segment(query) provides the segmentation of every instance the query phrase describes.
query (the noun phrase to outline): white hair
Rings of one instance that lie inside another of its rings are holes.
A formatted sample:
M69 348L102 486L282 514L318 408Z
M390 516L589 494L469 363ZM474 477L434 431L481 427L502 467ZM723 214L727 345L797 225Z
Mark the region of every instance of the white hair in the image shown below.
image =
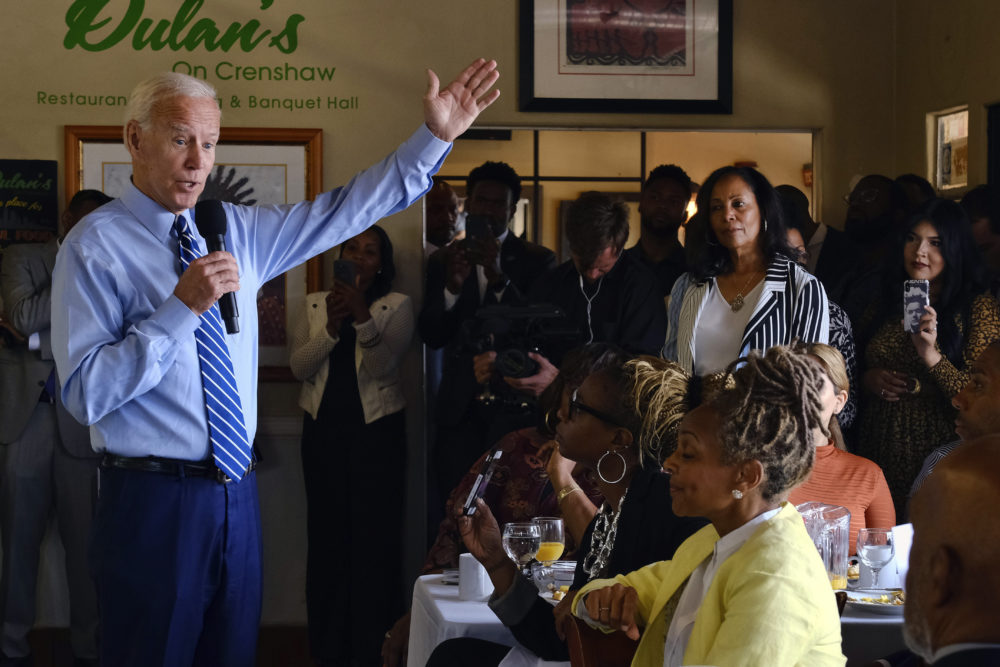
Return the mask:
M180 96L187 97L217 99L217 93L214 87L206 81L184 74L172 72L163 72L140 82L133 90L126 107L125 122L123 128L123 138L128 145L127 131L128 123L135 120L143 130L148 129L156 106L163 101Z

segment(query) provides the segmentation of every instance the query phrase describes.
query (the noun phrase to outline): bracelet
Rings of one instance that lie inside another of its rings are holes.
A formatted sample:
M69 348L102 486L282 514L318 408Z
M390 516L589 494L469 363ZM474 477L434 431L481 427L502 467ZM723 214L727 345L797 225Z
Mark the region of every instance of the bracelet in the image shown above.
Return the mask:
M557 495L557 501L560 506L567 496L576 491L583 491L579 486L575 484L570 485L565 487L560 490Z

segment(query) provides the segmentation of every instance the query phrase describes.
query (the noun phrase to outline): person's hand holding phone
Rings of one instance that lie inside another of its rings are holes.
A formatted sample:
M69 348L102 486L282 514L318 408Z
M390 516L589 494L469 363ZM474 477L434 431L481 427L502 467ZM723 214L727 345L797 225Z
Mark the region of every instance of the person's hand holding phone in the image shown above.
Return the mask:
M454 243L446 247L446 289L452 294L456 295L460 294L464 283L470 274L472 269L472 265L466 256L466 252L459 243Z
M335 283L335 289L330 291L326 297L327 323L326 327L328 335L332 338L338 338L340 329L344 319L349 313L346 303L342 295L338 294Z
M501 530L488 505L480 498L475 499L476 511L472 516L461 515L462 509L458 508L457 524L463 543L468 550L486 569L494 586L497 596L505 593L518 573L516 566L507 556L503 548Z
M353 286L339 281L335 281L334 292L337 293L342 300L347 311L353 319L355 323L360 324L365 322L371 319L370 311L365 301L364 294L357 286Z
M928 304L924 309L924 313L920 319L917 331L910 334L917 354L923 361L928 368L932 368L943 358L937 347L937 315L935 309Z

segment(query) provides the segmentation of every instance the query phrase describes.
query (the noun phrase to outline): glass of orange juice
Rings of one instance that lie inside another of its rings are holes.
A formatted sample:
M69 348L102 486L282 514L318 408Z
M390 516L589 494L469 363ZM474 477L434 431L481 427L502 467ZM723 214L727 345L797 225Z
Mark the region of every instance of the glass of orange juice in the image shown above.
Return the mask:
M532 522L539 526L541 536L539 548L535 556L536 560L548 565L559 559L563 552L565 547L563 519L556 517L536 517Z

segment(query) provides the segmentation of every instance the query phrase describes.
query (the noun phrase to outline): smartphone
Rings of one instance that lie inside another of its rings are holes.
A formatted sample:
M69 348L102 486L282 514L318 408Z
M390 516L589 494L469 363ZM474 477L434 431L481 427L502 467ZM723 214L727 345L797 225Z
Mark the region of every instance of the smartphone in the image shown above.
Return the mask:
M335 259L333 266L334 276L335 280L342 282L352 287L356 287L357 273L357 264L353 261L341 259Z
M476 500L483 497L487 488L489 482L494 472L497 462L501 457L502 451L498 449L494 449L489 453L484 461L476 480L470 492L463 505L463 514L470 517L476 513Z
M495 238L491 230L489 217L481 215L467 215L465 225L465 236L460 245L465 251L469 262L475 264L483 264L485 259L484 250L485 244L494 242Z
M482 215L467 215L465 225L466 237L483 241L490 241L495 238L492 231L489 217Z
M919 332L921 319L925 313L925 306L929 305L929 280L905 280L903 288L903 320L904 330L911 334Z

